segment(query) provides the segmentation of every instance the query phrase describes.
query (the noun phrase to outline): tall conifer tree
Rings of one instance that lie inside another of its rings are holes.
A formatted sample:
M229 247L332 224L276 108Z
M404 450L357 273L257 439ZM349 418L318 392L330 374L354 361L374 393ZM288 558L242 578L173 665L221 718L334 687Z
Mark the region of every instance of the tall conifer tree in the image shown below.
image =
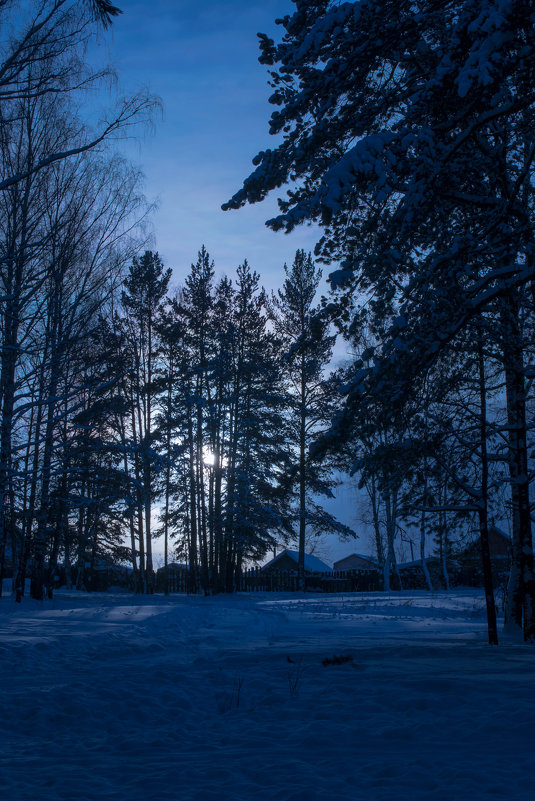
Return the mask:
M138 475L140 479L140 492L138 516L140 551L143 551L143 539L146 552L145 572L142 576L145 592L154 592L151 528L151 518L154 490L153 465L156 455L153 445L153 421L155 410L153 395L154 391L153 383L157 350L157 324L172 271L165 268L158 254L146 251L141 258L134 258L125 281L122 300L127 316L127 327L130 333L129 342L134 362L132 372L132 392L135 403L133 425L137 432L138 454Z
M297 250L291 269L284 265L286 277L282 289L272 298L271 309L276 332L280 337L285 353L282 361L283 371L290 387L289 397L291 422L291 441L296 454L297 464L293 472L298 496L298 578L300 588L304 590L306 533L308 524L328 530L335 523L310 496L321 493L331 494L328 475L331 471L327 464L315 463L309 459L308 448L314 436L329 423L333 410L333 387L325 379L325 371L331 358L335 337L329 334L329 322L314 303L322 271L316 268L311 255L302 250ZM341 527L340 532L349 532Z

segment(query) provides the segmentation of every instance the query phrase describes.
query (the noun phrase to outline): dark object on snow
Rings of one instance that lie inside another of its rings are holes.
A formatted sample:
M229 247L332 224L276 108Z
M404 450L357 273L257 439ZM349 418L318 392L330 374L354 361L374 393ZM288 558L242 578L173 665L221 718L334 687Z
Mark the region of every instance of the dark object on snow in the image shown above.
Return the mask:
M352 655L333 655L332 659L327 657L322 660L322 664L324 667L334 665L339 665L347 663L353 663L354 659Z

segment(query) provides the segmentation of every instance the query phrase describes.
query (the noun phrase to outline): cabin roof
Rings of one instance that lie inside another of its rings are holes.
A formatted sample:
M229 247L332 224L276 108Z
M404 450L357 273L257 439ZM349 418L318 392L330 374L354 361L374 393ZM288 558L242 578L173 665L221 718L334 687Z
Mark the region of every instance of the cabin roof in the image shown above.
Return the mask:
M372 556L365 554L356 553L352 553L340 558L336 560L336 563L344 561L352 557L356 557L372 563L374 564L378 564L377 559Z
M311 572L327 572L333 569L317 557L310 554L305 554L305 570ZM285 549L263 566L262 569L265 569L269 567L275 567L277 562L285 555L289 556L294 561L297 567L299 554L296 550Z

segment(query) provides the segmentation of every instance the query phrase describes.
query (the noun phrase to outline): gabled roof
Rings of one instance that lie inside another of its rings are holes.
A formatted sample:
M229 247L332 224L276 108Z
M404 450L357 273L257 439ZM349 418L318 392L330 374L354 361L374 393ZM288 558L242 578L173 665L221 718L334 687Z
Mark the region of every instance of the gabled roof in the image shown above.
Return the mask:
M491 557L509 558L512 546L511 537L501 529L491 524L488 528L489 545ZM479 553L479 537L476 536L472 541L465 544L462 550L458 551L456 556L462 558L466 556L474 556Z
M417 567L421 567L422 563L422 559L418 559L407 562L397 563L397 567L400 569L404 568ZM426 564L431 564L435 563L440 564L440 557L435 555L431 555L425 557Z
M335 561L341 562L352 557L356 557L364 560L374 564L378 564L377 559L372 556L356 553L352 553Z
M305 570L309 572L328 572L332 570L332 568L318 558L310 554L305 554ZM276 563L285 555L289 556L295 563L297 568L299 555L298 551L283 549L274 559L262 566L262 570L268 567L276 567Z

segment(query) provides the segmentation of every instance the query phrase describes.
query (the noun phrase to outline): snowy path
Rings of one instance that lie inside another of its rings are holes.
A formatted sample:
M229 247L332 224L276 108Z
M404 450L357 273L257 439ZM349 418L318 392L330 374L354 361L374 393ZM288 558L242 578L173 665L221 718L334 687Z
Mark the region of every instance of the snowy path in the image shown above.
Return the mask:
M309 596L260 594L209 598L60 595L52 602L15 604L9 597L0 600L1 704L0 798L16 801L166 801L330 801L428 801L532 800L535 782L535 650L512 642L491 650L485 643L485 626L480 595L468 592L451 594L404 593L400 595ZM348 655L354 661L324 666L323 659Z

